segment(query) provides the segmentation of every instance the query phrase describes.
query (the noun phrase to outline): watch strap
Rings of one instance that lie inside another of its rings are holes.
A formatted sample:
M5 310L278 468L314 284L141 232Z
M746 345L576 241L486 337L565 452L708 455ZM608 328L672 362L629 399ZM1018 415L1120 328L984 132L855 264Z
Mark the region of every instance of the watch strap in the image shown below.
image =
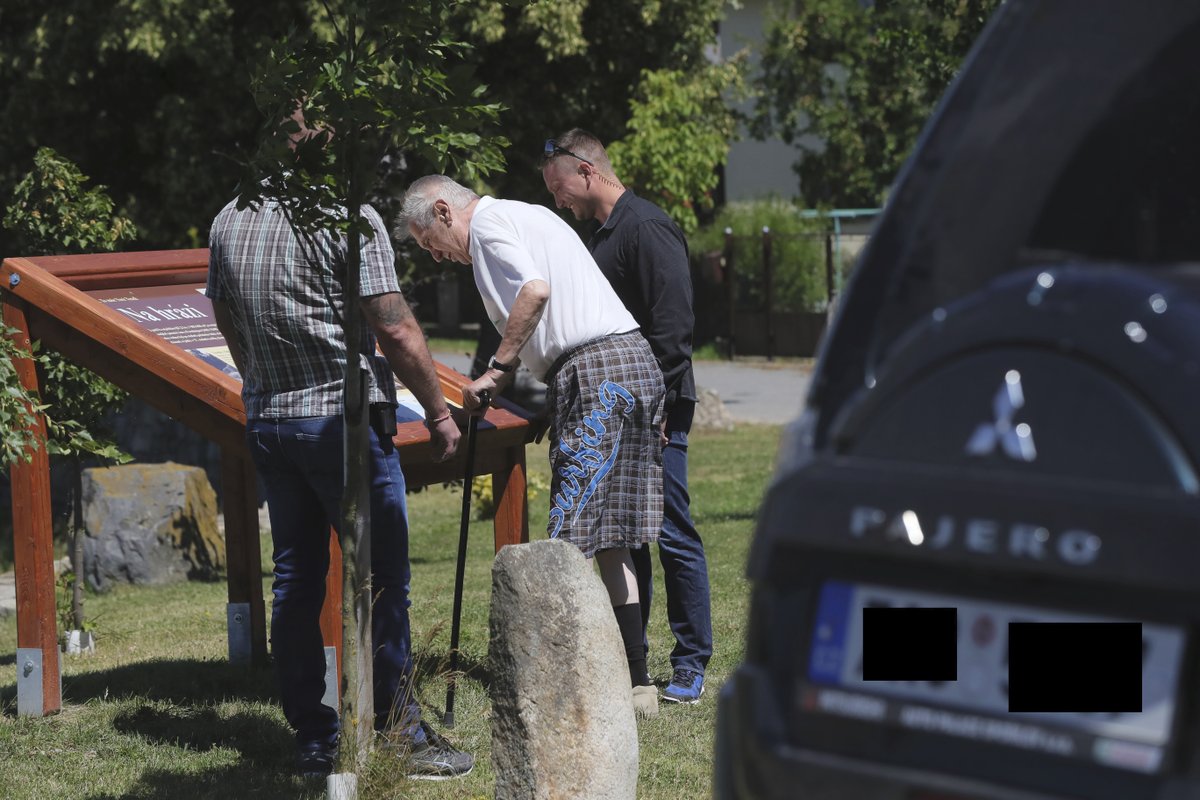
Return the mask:
M498 361L493 355L488 364L488 369L495 369L501 372L507 373L515 371L515 364L508 364Z

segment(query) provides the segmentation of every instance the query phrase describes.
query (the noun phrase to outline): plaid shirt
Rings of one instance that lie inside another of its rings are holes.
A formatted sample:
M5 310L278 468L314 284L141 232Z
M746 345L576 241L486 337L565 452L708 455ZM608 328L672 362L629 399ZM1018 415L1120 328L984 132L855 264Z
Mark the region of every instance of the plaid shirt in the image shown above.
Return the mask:
M324 233L314 236L311 250L294 235L277 203L267 200L259 211L237 209L233 201L216 216L211 229L207 296L229 307L246 362L242 396L248 419L332 416L342 413L346 349L342 329L344 303L342 279L346 271L347 243ZM373 239L362 242L361 297L399 291L392 247L379 215L367 205L362 210L375 232ZM361 360L370 380L369 402L395 402L395 387L388 361L376 352L376 340L364 321Z

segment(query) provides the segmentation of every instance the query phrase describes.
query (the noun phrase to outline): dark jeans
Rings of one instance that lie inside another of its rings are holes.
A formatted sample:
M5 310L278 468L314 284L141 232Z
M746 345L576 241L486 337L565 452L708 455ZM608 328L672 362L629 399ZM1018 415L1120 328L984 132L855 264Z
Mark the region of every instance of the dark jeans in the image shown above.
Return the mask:
M330 526L339 526L343 479L343 418L332 417L250 420L247 426L247 440L255 465L266 487L274 549L274 572L271 638L273 659L280 684L283 711L300 744L337 742L338 713L321 702L325 689L325 660L319 622L329 561ZM410 690L412 667L410 659L408 525L406 516L405 483L397 453L389 439L383 444L372 429L370 436L371 555L374 601L372 612L374 695L377 729L388 727L393 706L400 712L395 717L412 733L420 713Z
M674 669L684 668L703 674L712 653L712 635L708 570L702 540L690 516L687 462L688 439L695 403L680 399L668 414L666 430L669 440L662 457L664 485L664 516L658 544L667 598L667 617L676 643L670 657ZM648 544L631 553L637 574L644 626L649 619L652 596L652 570Z

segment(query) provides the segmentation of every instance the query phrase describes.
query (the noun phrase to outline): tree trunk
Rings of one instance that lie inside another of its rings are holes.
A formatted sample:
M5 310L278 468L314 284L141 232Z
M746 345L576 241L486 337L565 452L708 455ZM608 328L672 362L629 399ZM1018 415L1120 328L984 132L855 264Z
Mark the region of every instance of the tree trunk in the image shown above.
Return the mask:
M364 766L372 745L374 723L371 603L369 468L368 464L369 426L367 379L359 354L362 347L360 284L361 243L357 231L361 205L365 198L363 182L357 174L359 141L355 132L348 131L345 138L346 162L351 178L347 209L351 232L348 236L347 271L344 283L344 334L347 352L345 379L345 464L340 537L343 555L343 675L341 701L342 739L340 772L357 772Z

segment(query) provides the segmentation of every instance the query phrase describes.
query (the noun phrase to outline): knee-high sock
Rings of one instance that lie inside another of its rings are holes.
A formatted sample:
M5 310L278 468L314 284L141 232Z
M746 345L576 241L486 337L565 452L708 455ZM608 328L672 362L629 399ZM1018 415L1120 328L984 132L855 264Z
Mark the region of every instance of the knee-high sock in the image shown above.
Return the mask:
M635 686L645 686L651 684L646 665L646 649L643 643L643 630L640 604L635 602L613 608L625 648L630 672L631 684Z

